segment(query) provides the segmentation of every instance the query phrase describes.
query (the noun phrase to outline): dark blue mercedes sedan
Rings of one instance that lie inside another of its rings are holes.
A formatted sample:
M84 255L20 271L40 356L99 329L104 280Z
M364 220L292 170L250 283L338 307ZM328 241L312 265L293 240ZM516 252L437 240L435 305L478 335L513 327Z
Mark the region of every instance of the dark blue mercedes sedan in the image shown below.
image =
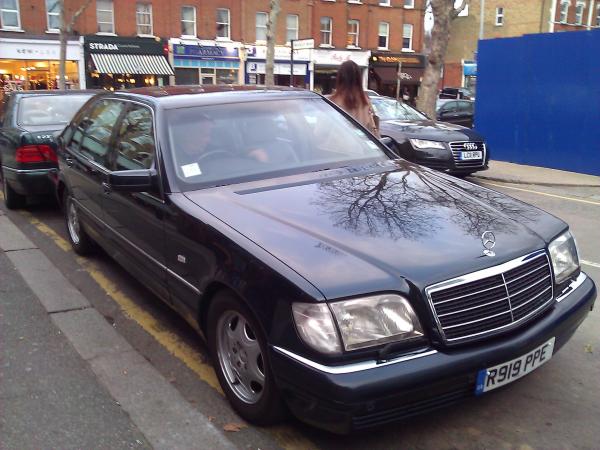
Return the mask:
M566 222L508 196L400 159L349 116L321 96L302 90L229 87L171 87L98 94L77 114L59 138L60 191L70 243L80 255L93 250L96 243L188 321L205 337L223 390L238 414L252 423L271 424L281 419L288 410L307 423L341 433L396 421L502 387L544 365L572 335L593 306L597 292L592 281L581 271L575 242Z

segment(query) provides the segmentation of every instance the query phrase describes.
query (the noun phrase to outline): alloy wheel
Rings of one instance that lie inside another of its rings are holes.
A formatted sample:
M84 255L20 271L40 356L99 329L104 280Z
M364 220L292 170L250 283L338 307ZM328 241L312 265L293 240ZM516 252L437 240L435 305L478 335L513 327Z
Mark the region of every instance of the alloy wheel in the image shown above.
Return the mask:
M68 203L67 214L67 221L68 229L70 237L74 244L79 244L80 240L80 226L77 209L73 201L69 199Z

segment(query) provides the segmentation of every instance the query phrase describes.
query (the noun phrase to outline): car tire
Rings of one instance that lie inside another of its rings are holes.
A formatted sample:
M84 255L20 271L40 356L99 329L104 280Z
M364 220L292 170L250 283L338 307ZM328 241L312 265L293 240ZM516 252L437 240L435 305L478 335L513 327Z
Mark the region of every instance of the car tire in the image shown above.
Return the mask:
M2 171L2 186L5 204L7 208L12 210L24 207L26 204L26 196L17 193L9 184L6 177Z
M94 243L85 230L79 218L79 212L75 204L69 191L65 188L63 195L63 202L65 222L67 230L68 239L74 251L78 254L83 256L92 253L95 247Z
M248 422L259 425L270 425L280 422L285 416L285 407L271 371L266 341L256 319L244 303L229 291L220 291L212 300L207 318L207 339L213 364L223 391L236 412Z

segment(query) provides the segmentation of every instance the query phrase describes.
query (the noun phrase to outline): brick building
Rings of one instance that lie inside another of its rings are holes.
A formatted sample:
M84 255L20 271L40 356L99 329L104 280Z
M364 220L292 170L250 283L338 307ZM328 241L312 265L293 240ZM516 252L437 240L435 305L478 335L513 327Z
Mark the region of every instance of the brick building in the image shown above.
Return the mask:
M483 39L521 36L525 34L566 31L587 30L600 27L600 0L526 0L485 0L483 27ZM477 42L479 37L481 0L470 0L467 10L453 21L451 29L451 36L445 60L443 82L443 86L459 86L474 87L476 82L476 62Z
M95 0L90 3L75 23L73 36L69 37L67 75L72 86L124 88L134 86L170 83L264 83L266 24L269 0ZM362 67L365 87L370 73L376 75L371 87L382 90L394 80L387 79L392 71L378 67L382 59L372 55L381 55L388 63L421 53L423 38L424 0L282 0L276 35L276 79L279 84L295 84L329 92L336 69L344 60L353 59ZM1 0L0 6L0 77L4 83L27 88L54 87L58 69L58 8L56 0ZM293 70L290 63L290 39L315 38L315 49L295 51ZM84 4L84 0L64 0L68 19ZM406 84L418 86L420 78L418 71L404 74Z

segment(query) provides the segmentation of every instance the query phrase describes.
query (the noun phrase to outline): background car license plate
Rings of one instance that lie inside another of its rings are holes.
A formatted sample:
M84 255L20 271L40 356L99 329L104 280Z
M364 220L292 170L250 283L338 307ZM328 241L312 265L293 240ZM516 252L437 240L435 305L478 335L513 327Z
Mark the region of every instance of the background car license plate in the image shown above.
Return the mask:
M502 386L520 378L534 370L546 362L552 357L555 338L553 337L548 341L524 355L520 357L493 367L481 370L478 373L475 393L479 395L483 393Z
M482 157L482 152L480 151L464 151L466 152L461 152L461 160L481 159Z

